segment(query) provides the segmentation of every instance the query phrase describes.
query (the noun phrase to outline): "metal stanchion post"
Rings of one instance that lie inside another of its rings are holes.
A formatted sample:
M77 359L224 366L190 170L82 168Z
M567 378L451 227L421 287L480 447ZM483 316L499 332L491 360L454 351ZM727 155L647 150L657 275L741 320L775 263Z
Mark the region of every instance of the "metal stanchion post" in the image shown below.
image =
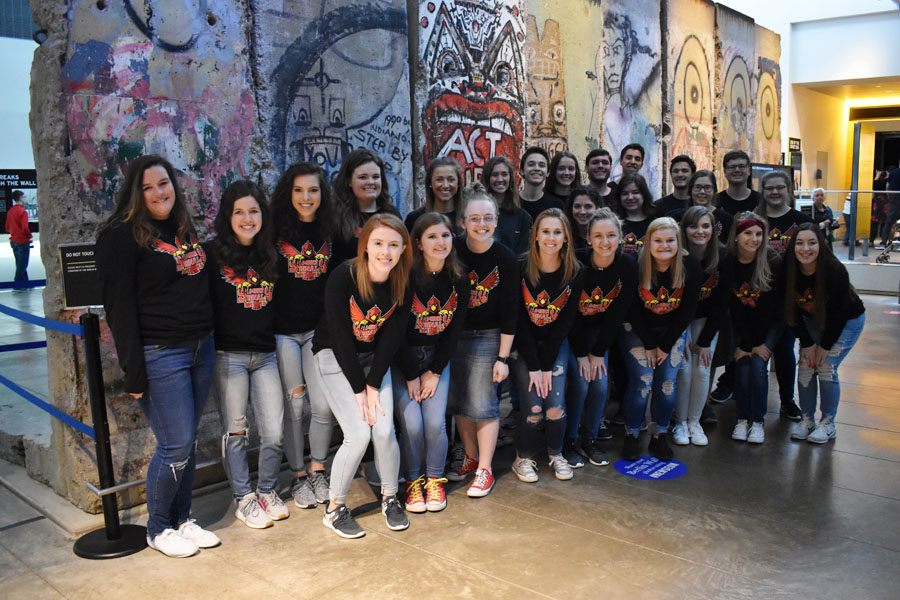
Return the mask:
M81 316L80 321L84 331L84 345L91 410L95 434L95 444L100 486L102 490L115 485L109 433L109 428L103 381L99 339L99 319L96 314L86 313ZM80 557L92 559L102 559L122 557L139 551L146 547L146 529L142 526L128 524L120 525L115 493L110 493L102 496L102 503L105 527L86 534L77 540L74 545L74 553Z

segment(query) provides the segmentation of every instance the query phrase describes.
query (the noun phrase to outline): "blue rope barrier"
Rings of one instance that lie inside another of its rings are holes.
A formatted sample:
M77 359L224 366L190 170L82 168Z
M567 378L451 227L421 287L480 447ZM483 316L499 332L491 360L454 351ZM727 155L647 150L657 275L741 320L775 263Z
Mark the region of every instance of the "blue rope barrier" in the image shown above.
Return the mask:
M53 320L41 317L0 304L0 312L29 323L48 329L79 336L84 336L84 331L81 325Z
M40 348L44 348L48 345L46 341L37 341L33 342L27 342L4 345L0 346L0 352L7 352Z
M63 412L21 387L2 375L0 375L0 382L25 399L58 419L64 423L74 428L93 439L95 435L94 429Z
M46 286L46 279L41 279L37 280L18 281L8 282L0 282L0 289L23 289Z

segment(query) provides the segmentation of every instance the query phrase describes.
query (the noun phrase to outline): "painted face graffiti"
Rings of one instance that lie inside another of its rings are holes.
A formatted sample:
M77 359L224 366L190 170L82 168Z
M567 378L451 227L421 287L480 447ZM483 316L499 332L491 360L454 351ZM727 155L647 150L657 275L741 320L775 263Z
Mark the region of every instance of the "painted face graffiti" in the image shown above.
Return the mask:
M579 302L579 310L582 315L587 316L592 316L606 312L621 290L623 285L620 279L609 293L605 294L598 285L589 296L586 291L582 291Z
M469 302L469 308L477 307L486 303L489 297L490 291L497 287L499 283L499 271L496 266L486 277L479 282L478 275L474 270L469 273L469 280L472 287Z
M538 326L545 326L554 322L566 304L571 293L571 289L567 287L555 299L551 301L548 293L544 290L538 293L537 298L533 297L524 280L522 282L522 292L525 305L527 312L532 323Z
M190 276L195 275L201 272L205 264L206 258L205 252L195 237L187 242L183 242L176 236L174 245L164 242L159 239L155 240L153 246L155 251L171 255L174 259L176 264L176 269L180 274Z
M294 277L309 281L313 280L324 274L327 270L332 250L331 243L326 241L318 250L307 240L299 250L282 239L278 245L279 252L288 260L288 272L294 275Z
M221 278L236 287L236 302L244 307L255 311L264 308L272 299L274 284L262 280L254 269L249 268L245 277L238 276L231 267L223 267L221 271Z
M358 341L365 343L369 343L373 341L375 336L385 322L392 314L396 308L396 302L384 315L378 305L374 305L364 314L356 302L355 297L351 296L350 301L350 316L352 323L353 334Z
M640 297L646 309L658 315L664 315L670 313L679 307L685 287L681 286L674 293L670 293L665 287L661 287L657 294L653 295L650 291L642 287L640 289Z
M446 302L442 306L438 299L432 295L427 304L422 303L418 296L414 294L411 309L415 317L415 329L421 333L431 336L441 334L451 322L457 306L458 296L454 290Z

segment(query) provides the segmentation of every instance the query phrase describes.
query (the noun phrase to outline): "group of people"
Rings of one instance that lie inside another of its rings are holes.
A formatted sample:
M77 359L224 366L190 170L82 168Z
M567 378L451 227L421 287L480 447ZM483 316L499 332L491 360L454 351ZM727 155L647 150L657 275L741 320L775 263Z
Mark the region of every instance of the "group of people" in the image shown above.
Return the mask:
M316 164L295 163L278 179L271 197L254 181L235 181L224 190L209 240L201 243L174 168L161 156L144 156L129 164L114 212L99 228L97 248L106 314L125 376L125 389L140 403L158 442L147 473L148 545L170 556L189 556L220 541L190 518L197 427L211 388L221 414L223 462L235 501L235 517L251 528L266 528L290 513L275 487L284 456L293 475L290 490L296 508L324 507L323 524L345 539L365 535L346 505L350 485L363 464L372 463L380 481L383 514L389 530L407 529L409 513L436 512L447 507L445 483L473 478L465 494L484 498L494 487L493 459L500 431L500 386L507 380L516 413L513 473L523 482L537 481L544 456L555 478L568 481L585 460L601 467L609 463L602 441L611 437L603 415L612 389L624 415L623 459L638 460L649 408L649 453L663 462L674 458L668 435L675 444L708 445L700 421L717 355L730 377L738 406L732 438L762 444L767 403L767 362L774 355L784 415L796 421L790 437L821 443L833 438L839 393L837 367L861 333L865 309L825 241L823 229L794 208L790 178L777 171L763 177L761 194L747 187L750 157L738 150L724 156L728 188L717 194L715 173L696 169L691 157L677 155L669 164L674 191L655 202L640 171L645 152L632 143L619 154L624 176L611 182L612 156L603 149L591 150L584 162L588 183L582 184L580 163L572 153L527 148L516 172L509 158L487 160L479 181L463 189L460 164L444 156L427 165L425 204L402 219L390 197L382 159L365 148L350 151L332 182ZM260 437L255 488L248 464L248 406ZM325 474L335 421L344 437ZM459 453L447 464L452 429L459 435ZM800 407L792 399L796 370ZM799 364L793 351L796 337L800 339Z

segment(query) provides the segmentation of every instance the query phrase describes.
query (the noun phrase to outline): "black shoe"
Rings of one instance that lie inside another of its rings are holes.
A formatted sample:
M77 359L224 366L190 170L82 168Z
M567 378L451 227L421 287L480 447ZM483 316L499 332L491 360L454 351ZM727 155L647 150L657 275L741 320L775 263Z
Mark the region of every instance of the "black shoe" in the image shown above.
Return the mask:
M713 408L708 404L703 408L700 418L700 424L717 424L718 420L715 412Z
M385 517L388 528L394 531L404 530L409 527L409 520L405 513L403 506L395 496L392 496L382 501L382 512Z
M345 505L340 505L333 511L328 511L326 502L326 507L323 519L323 524L334 531L339 536L352 539L365 536L365 531L356 523L349 510Z
M593 465L598 466L605 466L609 464L609 459L607 455L598 445L595 439L582 439L579 445L579 450L584 457Z
M620 408L613 416L611 422L616 425L625 426L625 417L624 412L621 407L623 403L619 403Z
M639 460L641 456L640 451L640 443L639 438L628 433L626 433L623 446L622 455L622 459L629 461L635 461Z
M672 450L666 440L665 434L658 437L651 437L648 448L651 455L661 461L668 461L672 460L674 455Z
M603 419L600 426L596 436L596 440L609 440L613 438L613 436L608 426L608 422L604 419Z
M792 421L800 421L802 417L802 414L800 409L795 402L791 401L783 402L781 404L780 414Z
M716 403L724 403L732 397L733 391L730 386L719 382L709 396L710 400Z
M563 451L563 456L566 460L572 469L584 467L584 462L582 456L578 453L576 440L571 438L567 438L564 444Z

